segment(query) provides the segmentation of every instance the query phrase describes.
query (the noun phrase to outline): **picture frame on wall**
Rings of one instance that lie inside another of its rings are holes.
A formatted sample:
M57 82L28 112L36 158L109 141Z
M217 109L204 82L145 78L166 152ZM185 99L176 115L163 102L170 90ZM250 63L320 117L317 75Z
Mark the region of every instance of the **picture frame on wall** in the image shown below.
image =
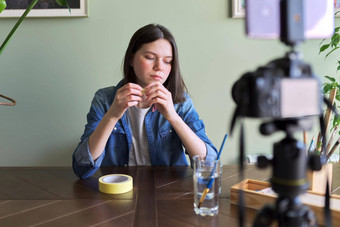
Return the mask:
M232 0L232 18L244 18L245 16L245 0ZM340 0L334 0L334 9L335 17L340 17Z
M334 0L334 7L335 15L336 17L340 17L340 0Z
M232 18L244 18L245 16L245 0L232 0Z
M29 13L26 17L88 17L88 9L87 0L68 0L71 11L71 13L67 7L62 7L57 4L55 0L39 0L35 6ZM0 14L0 18L16 18L21 17L24 12L31 2L31 0L6 0L7 6L5 10Z

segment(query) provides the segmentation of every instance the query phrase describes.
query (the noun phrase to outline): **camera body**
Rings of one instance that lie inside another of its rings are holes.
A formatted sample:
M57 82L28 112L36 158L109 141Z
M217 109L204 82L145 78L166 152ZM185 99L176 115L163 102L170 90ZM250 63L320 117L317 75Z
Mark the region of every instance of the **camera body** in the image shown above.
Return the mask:
M245 117L264 118L288 118L310 116L321 114L321 87L320 82L314 75L310 66L297 59L291 53L284 58L275 60L264 66L259 67L256 71L246 73L233 85L232 92L232 96L238 107L238 114Z

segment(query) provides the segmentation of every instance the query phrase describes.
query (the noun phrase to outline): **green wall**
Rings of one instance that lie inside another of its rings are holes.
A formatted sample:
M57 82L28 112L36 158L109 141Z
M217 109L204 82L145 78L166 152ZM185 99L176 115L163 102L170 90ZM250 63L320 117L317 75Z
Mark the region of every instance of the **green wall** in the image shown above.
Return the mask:
M250 40L244 36L244 19L232 19L229 12L231 8L228 0L174 0L170 1L158 0L89 0L89 18L28 18L23 23L0 58L0 93L14 98L18 104L14 107L0 106L0 166L70 166L72 153L78 143L86 122L86 117L94 92L99 88L116 84L121 78L121 65L125 49L131 36L138 28L149 23L160 23L169 28L176 38L178 45L182 72L198 112L206 124L207 134L218 148L224 135L229 129L231 116L235 106L231 96L231 86L246 71L253 70L274 58L282 56L287 48L277 40ZM318 56L319 40L311 40L304 43L302 47L306 61L312 64L317 75L334 75L335 71L336 58L332 57L326 61L322 56ZM282 136L261 137L258 132L258 121L246 120L247 153L271 153L272 143ZM238 150L238 129L228 140L221 158L225 164L235 163ZM0 40L4 40L9 31L15 23L17 19L0 19Z

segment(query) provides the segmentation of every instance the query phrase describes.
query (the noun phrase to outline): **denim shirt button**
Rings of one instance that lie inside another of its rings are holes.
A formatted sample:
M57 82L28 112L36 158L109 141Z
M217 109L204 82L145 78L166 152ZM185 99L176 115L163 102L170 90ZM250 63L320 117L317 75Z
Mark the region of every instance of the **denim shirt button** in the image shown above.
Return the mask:
M117 130L117 127L114 127L114 130Z
M170 130L170 134L172 132L171 128Z

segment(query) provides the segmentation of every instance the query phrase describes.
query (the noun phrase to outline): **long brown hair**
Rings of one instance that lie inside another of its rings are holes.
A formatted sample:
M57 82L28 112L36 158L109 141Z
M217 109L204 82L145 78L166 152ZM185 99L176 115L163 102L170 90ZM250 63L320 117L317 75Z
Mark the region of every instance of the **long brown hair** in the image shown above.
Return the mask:
M167 79L164 83L164 86L170 91L172 95L173 103L180 103L185 101L184 92L187 92L187 89L181 74L179 65L178 52L176 43L174 38L170 31L162 25L154 24L149 24L137 30L132 37L130 41L127 49L125 55L123 64L124 78L124 82L127 83L131 82L136 84L136 76L134 70L130 64L135 53L141 48L143 44L153 42L159 39L165 39L171 43L173 55L172 58L172 66L171 71Z

